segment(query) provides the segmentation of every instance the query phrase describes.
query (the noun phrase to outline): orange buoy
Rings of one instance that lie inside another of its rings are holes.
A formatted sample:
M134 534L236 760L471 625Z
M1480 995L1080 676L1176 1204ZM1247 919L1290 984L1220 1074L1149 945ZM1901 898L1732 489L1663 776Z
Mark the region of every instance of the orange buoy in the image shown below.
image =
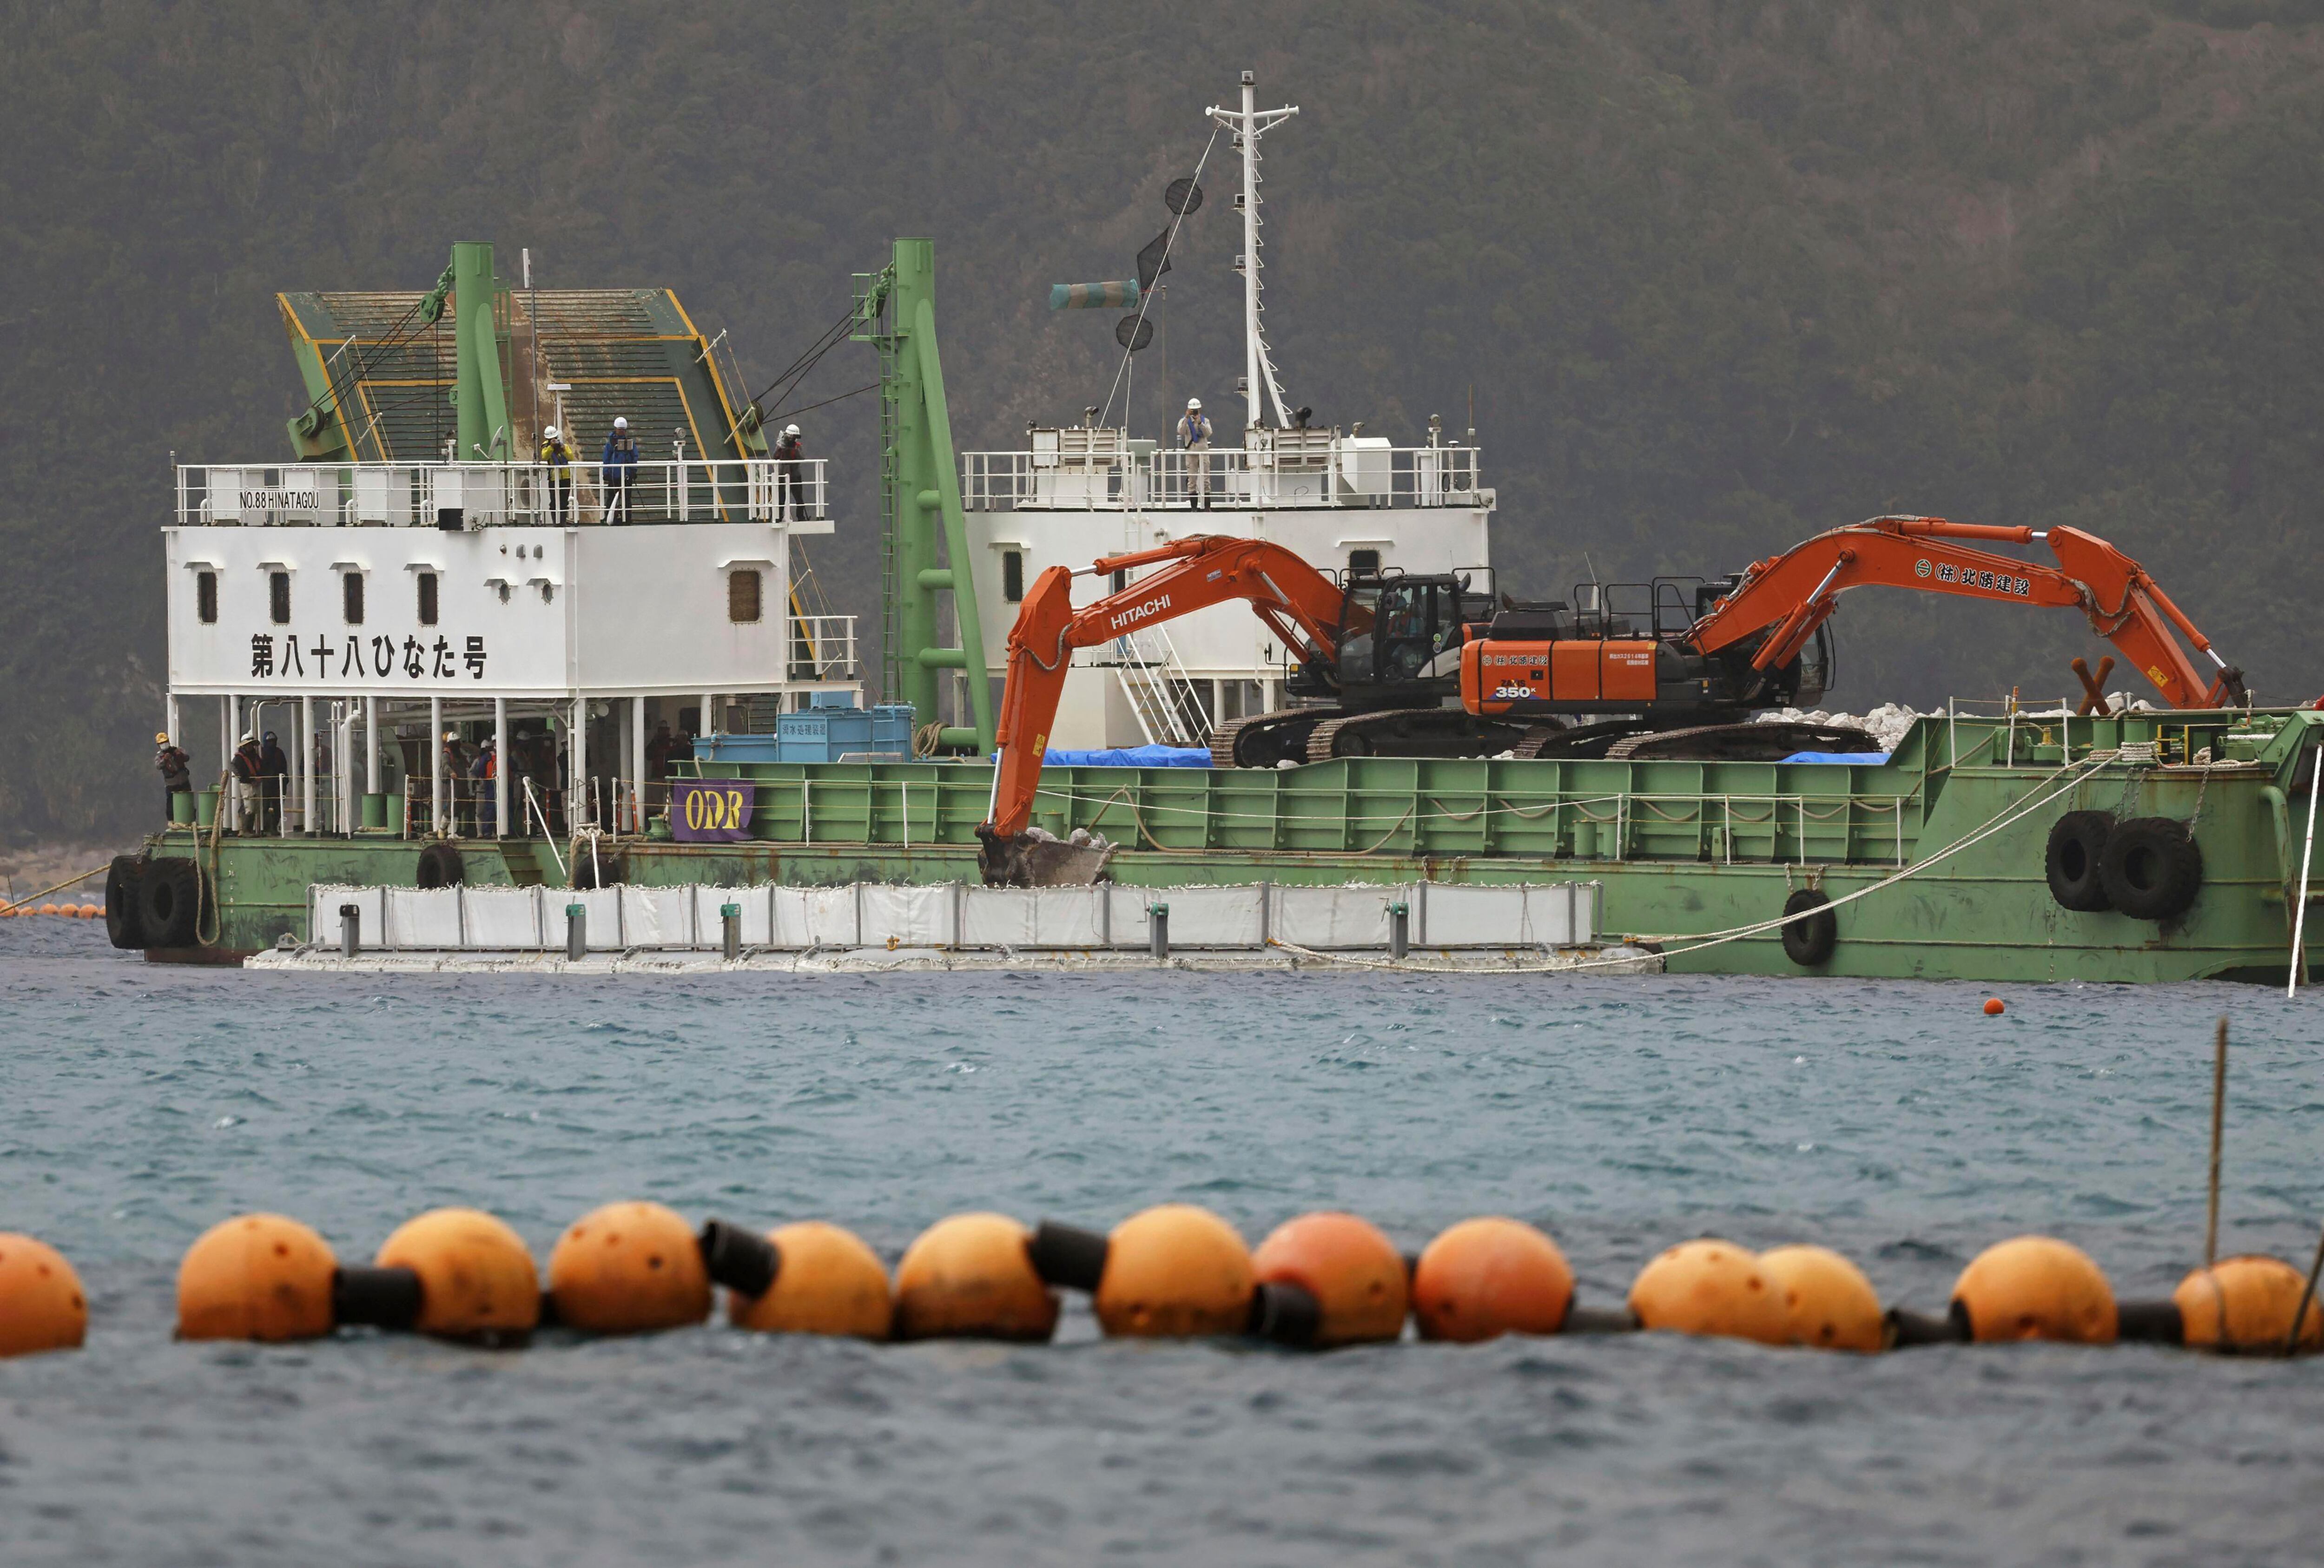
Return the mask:
M1387 1236L1364 1219L1343 1212L1318 1212L1302 1215L1282 1223L1262 1241L1251 1259L1260 1287L1292 1287L1313 1300L1313 1331L1278 1335L1320 1347L1395 1340L1401 1335L1409 1304L1409 1282L1405 1260Z
M419 1277L420 1308L409 1326L420 1332L446 1338L490 1342L522 1339L538 1324L540 1296L535 1263L521 1237L497 1216L474 1209L454 1207L433 1210L406 1222L387 1239L374 1259L375 1268L410 1269Z
M1538 1229L1510 1218L1485 1217L1464 1220L1439 1234L1422 1253L1412 1278L1413 1306L1421 1338L1469 1343L1508 1333L1549 1334L1561 1331L1573 1298L1573 1272L1554 1242Z
M1248 1328L1257 1277L1250 1250L1238 1231L1222 1217L1196 1205L1173 1204L1150 1207L1120 1222L1109 1236L1103 1271L1093 1296L1093 1306L1105 1333L1119 1337L1196 1337L1241 1333Z
M652 1202L623 1202L605 1205L576 1220L558 1241L549 1264L549 1289L558 1323L587 1332L613 1334L653 1332L703 1322L713 1305L710 1281L692 1228L674 1211Z
M52 1248L31 1236L0 1231L0 1359L49 1351L76 1348L84 1342L88 1319L85 1293L77 1274L68 1260Z
M1884 1349L1883 1312L1877 1292L1861 1270L1847 1258L1819 1246L1795 1245L1760 1253L1758 1263L1785 1312L1789 1342L1812 1348L1873 1352Z
M80 917L85 919L92 919L101 918L104 911L99 905L84 903L80 908Z
M766 1233L779 1262L771 1287L755 1297L730 1289L727 1298L728 1318L736 1327L761 1332L822 1334L883 1341L889 1337L893 1314L887 1271L872 1250L847 1229L819 1222L802 1222L780 1227Z
M1967 1314L1972 1339L1984 1343L2038 1339L2092 1344L2112 1344L2117 1336L2117 1311L2110 1285L2098 1267L2082 1251L2063 1241L2043 1236L2022 1236L1994 1245L1971 1261L1955 1284L1951 1299Z
M52 902L42 904L37 913L45 916L55 916L58 912L58 906Z
M182 1259L177 1279L178 1337L184 1340L240 1340L275 1342L322 1337L334 1329L333 1283L337 1263L328 1244L311 1228L281 1215L254 1213L225 1221L199 1236Z
M2006 1011L2004 1001L1998 998L1988 998L1983 1005L1983 1012L1988 1016L2000 1016Z
M1707 1237L1671 1248L1646 1265L1635 1280L1627 1301L1644 1329L1746 1339L1772 1346L1789 1342L1789 1323L1780 1296L1753 1253L1731 1242Z
M893 1333L899 1340L964 1336L1039 1343L1054 1334L1060 1302L1036 1271L1028 1253L1030 1230L1009 1216L990 1213L970 1213L942 1219L917 1238L901 1259L896 1274Z
M2171 1298L2181 1314L2182 1341L2188 1347L2282 1353L2306 1284L2305 1277L2294 1266L2273 1257L2246 1255L2221 1259L2209 1270L2199 1268L2187 1275ZM2324 1349L2324 1305L2311 1298L2303 1315L2296 1349L2304 1352Z

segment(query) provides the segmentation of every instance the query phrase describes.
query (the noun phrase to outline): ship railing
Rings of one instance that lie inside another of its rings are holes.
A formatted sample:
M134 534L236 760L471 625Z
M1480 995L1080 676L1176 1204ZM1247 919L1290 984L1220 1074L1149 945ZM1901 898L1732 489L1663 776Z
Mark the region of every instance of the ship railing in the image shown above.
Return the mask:
M626 468L577 461L560 470L540 463L373 463L247 466L187 465L177 467L174 517L180 526L391 526L474 529L487 526L569 526L620 523L819 521L829 518L826 458L683 459L640 462Z
M794 615L791 620L791 647L787 678L793 681L837 681L855 678L858 669L855 615Z
M1491 495L1480 485L1480 449L1470 447L1397 447L1343 440L1335 445L1319 443L1298 449L1149 450L1134 442L1127 451L1082 454L1038 450L965 452L960 455L963 503L968 511L1047 510L1136 511L1152 508L1259 508L1472 507L1489 503Z

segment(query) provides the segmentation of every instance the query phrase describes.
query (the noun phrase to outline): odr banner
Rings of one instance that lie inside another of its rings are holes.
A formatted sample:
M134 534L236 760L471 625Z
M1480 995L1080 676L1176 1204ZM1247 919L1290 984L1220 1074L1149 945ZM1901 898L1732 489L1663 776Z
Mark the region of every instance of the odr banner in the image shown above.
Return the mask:
M735 780L671 779L670 819L674 839L687 842L733 842L748 838L754 799L754 782Z

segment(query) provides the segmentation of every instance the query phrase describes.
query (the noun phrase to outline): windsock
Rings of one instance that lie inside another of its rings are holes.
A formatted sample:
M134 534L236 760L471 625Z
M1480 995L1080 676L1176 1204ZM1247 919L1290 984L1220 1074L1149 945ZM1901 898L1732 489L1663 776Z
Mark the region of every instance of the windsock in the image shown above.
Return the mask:
M1050 291L1050 307L1053 310L1104 308L1111 309L1134 308L1139 304L1141 291L1139 280L1131 279L1120 281L1053 285Z

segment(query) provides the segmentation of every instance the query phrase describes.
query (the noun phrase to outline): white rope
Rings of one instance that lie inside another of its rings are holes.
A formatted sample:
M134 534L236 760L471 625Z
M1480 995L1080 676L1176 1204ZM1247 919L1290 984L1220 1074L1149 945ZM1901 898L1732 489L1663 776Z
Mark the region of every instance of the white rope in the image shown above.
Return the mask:
M1916 876L2003 830L2073 789L2098 767L2116 760L2116 752L2093 751L2071 774L2045 793L2006 808L1976 830L1925 859L1864 888L1806 909L1723 931L1698 934L1647 935L1636 938L1640 941L1679 940L1690 945L1663 953L1665 960L1762 934L1829 911ZM1409 961L1364 959L1320 952L1270 937L1270 944L1306 957L1360 967L1420 973L1478 973L1462 966L1415 964ZM1492 973L1560 973L1636 964L1637 958L1626 956L1564 964L1515 967Z

